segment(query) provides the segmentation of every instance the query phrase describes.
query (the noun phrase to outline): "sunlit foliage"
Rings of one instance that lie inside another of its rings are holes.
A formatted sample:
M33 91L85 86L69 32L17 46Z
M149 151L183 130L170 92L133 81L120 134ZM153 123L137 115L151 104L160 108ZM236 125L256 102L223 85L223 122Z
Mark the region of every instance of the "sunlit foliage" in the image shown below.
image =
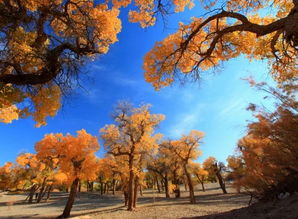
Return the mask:
M245 1L243 0L230 0L228 1L212 0L202 2L210 12L207 17L193 17L189 24L180 23L177 32L170 35L162 41L156 43L152 50L146 55L144 60L145 78L150 83L157 89L170 85L175 79L182 78L189 76L193 79L198 79L202 76L202 72L210 69L219 65L223 62L244 54L248 59L267 60L270 66L273 77L279 82L297 79L297 57L298 35L297 29L298 5L298 0L287 1L283 0L270 1L260 0ZM264 11L269 10L273 7L276 14L264 15Z

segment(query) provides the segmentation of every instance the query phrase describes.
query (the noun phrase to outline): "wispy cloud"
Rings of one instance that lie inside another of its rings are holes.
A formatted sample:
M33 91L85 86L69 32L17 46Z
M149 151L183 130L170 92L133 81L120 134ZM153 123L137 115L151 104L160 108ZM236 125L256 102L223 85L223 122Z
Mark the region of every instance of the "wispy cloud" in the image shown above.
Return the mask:
M182 134L186 134L191 130L197 127L199 122L201 121L201 116L202 118L204 107L205 109L205 104L198 104L193 107L187 112L180 114L178 114L174 120L173 124L168 128L168 136L172 137L173 138L177 138L181 136Z
M241 97L235 98L232 97L223 107L218 113L217 116L221 118L225 118L226 117L235 115L241 111L243 111L246 105L246 103L245 99Z

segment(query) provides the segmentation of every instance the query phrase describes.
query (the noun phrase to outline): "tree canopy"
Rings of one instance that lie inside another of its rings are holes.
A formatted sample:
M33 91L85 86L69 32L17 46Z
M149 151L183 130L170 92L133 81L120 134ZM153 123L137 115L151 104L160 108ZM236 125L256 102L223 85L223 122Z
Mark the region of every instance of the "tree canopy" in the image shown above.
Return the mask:
M213 0L209 1L202 1L208 10L207 16L197 17L193 17L189 24L180 23L180 27L176 33L170 35L163 40L156 43L153 49L147 53L144 61L145 79L149 82L157 89L170 85L175 79L189 76L193 79L199 79L202 75L201 73L211 68L219 66L221 63L230 59L244 55L250 59L267 60L270 66L272 75L278 82L282 82L297 78L297 57L298 35L297 29L298 9L298 1L274 0L275 1L255 0L246 1L242 0L232 0L224 1ZM266 15L266 11L270 10L270 14Z

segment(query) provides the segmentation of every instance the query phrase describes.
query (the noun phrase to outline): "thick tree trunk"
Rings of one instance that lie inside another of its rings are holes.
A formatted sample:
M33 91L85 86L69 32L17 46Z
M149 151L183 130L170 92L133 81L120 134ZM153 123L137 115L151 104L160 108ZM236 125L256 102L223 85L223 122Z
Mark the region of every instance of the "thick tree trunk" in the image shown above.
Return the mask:
M194 194L194 190L191 177L190 173L187 171L187 167L185 166L184 165L184 170L187 177L187 181L189 189L190 201L191 204L195 204L196 202Z
M166 198L170 198L169 188L168 179L168 174L166 173L164 178L164 182L165 192Z
M220 172L216 172L216 175L218 179L219 183L220 186L224 194L227 194L226 187L225 189L225 184L221 175Z
M62 215L57 218L68 218L70 215L71 210L76 196L78 184L79 184L79 178L76 178L73 182L71 186L71 188L69 196L65 207Z
M134 190L133 188L134 180L133 163L133 156L129 156L129 177L128 194L128 206L127 210L130 211L134 210L133 209L133 194Z
M138 189L139 183L138 184L139 179L136 175L134 182L134 187L133 202L133 208L136 208L136 204L137 200Z

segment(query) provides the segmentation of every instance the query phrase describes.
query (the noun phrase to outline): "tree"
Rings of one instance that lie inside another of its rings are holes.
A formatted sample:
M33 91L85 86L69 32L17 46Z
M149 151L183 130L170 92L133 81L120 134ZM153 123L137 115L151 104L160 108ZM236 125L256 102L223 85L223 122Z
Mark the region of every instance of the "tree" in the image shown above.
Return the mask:
M228 164L228 168L231 171L227 177L227 178L231 178L233 181L233 188L234 186L239 193L240 193L242 181L242 179L245 175L245 165L241 156L229 156L227 159Z
M132 106L126 103L120 103L114 113L114 119L117 125L106 125L104 128L100 129L101 137L104 141L104 145L109 154L116 156L125 156L129 170L128 197L128 210L133 210L134 197L134 185L135 178L138 173L140 158L141 160L141 155L144 155L154 151L158 146L156 141L160 138L160 134L153 135L154 129L164 118L164 116L160 114L150 114L149 105L145 105L138 108L132 108Z
M2 166L0 168L0 189L4 191L8 190L10 187L11 189L12 179L13 163L9 162L7 162Z
M224 179L222 175L222 172L225 167L223 163L222 162L218 162L215 157L209 156L203 163L203 168L208 171L208 174L211 175L215 175L217 178L221 188L224 194L226 194L227 193L225 185L225 183Z
M161 156L163 155L159 153L158 152L157 157L151 158L147 167L147 169L157 174L161 179L163 181L166 198L170 198L169 181L169 177L170 167L168 161L169 157L165 156L167 157Z
M192 163L191 166L191 170L192 172L196 177L199 183L201 184L203 192L205 192L205 189L204 184L207 179L208 175L208 171L207 171L203 168L202 168L200 163Z
M173 141L169 141L165 143L169 149L170 150L174 152L175 156L180 159L184 172L187 178L188 188L189 186L190 202L191 204L195 204L196 202L194 194L194 190L192 181L191 172L189 171L189 167L191 160L197 159L198 155L199 156L200 152L198 148L200 142L204 135L202 132L196 130L192 130L188 135L183 135L179 140Z
M297 79L298 72L297 67L298 60L297 59L298 33L297 28L298 6L298 0L287 1L283 0L268 1L264 0L253 0L249 1L241 0L230 0L226 1L213 0L209 1L202 1L209 11L207 12L208 18L200 17L194 17L189 25L181 23L177 32L167 37L162 42L157 42L151 51L146 54L144 61L145 77L146 81L151 83L157 90L172 83L175 79L184 77L178 77L177 73L197 79L201 78L201 72L216 66L225 61L243 55L251 59L266 59L271 67L271 73L278 82ZM270 10L274 6L276 13L263 16L260 11L266 10Z
M31 185L29 194L27 198L28 198L28 203L32 203L33 201L34 194L39 190L38 196L36 198L36 202L39 203L45 194L48 188L47 184L50 183L47 181L52 181L53 173L51 166L53 167L53 165L50 166L46 164L38 159L37 159L36 155L31 153L24 153L20 155L19 155L16 160L18 164L24 168L24 172L26 173L23 180L27 180L30 184Z
M298 123L298 104L295 91L294 94L291 87L295 84L290 85L286 84L280 88L274 88L270 87L265 83L260 83L250 80L251 85L275 98L276 106L276 110L272 112L251 103L248 109L254 111L255 121L249 122L246 136L240 139L238 143L238 150L240 154L241 163L243 163L244 170L243 177L237 180L237 184L251 193L254 197L264 201L276 199L280 193L288 193L293 194L298 191L297 183L298 177L298 143L298 137L297 133Z
M47 0L43 1L33 0L20 1L16 0L5 0L0 2L0 30L1 34L0 41L1 45L0 66L0 121L9 122L15 119L32 115L37 122L37 126L46 125L46 116L55 116L60 106L60 99L62 94L74 87L74 81L78 78L81 66L101 55L108 52L110 45L118 41L117 36L121 30L120 9L132 5L132 0L110 0L104 1L86 0L82 1L76 0ZM177 1L168 0L164 1L155 1L134 1L135 8L129 12L129 21L134 22L140 22L142 26L154 25L157 14L163 11L163 5L174 5L177 12L183 10L187 5L191 6L191 0Z
M76 194L78 185L81 179L90 180L96 179L96 175L98 168L97 160L94 153L99 150L99 145L96 137L94 137L86 132L85 130L77 131L77 138L69 134L64 136L61 134L51 134L47 135L40 141L36 143L35 148L37 152L37 157L42 160L45 159L52 159L50 160L58 159L59 172L68 178L71 183L71 189L63 214L59 217L66 218L70 216L70 212L75 199Z

